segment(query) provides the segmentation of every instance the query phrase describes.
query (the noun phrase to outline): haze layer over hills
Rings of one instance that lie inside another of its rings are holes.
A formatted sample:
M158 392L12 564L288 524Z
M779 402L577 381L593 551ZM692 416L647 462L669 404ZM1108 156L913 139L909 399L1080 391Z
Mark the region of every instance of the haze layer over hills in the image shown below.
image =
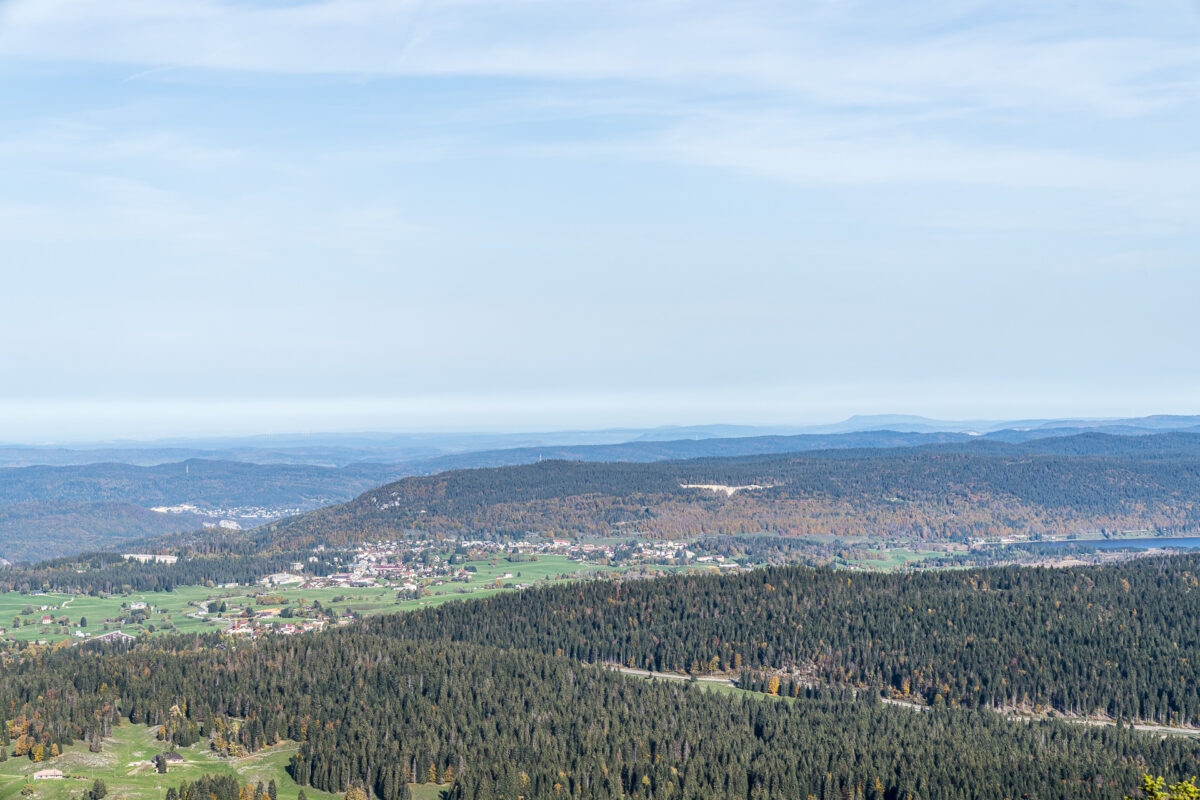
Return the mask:
M939 447L965 447L964 453L998 455L1003 451L986 449L992 444L1060 440L1087 432L1119 435L1119 439L1067 438L1072 444L1046 444L1036 451L1043 455L1099 448L1100 454L1131 455L1140 447L1155 450L1182 447L1187 438L1165 440L1154 433L1200 430L1198 416L1162 416L1110 420L940 421L904 415L854 417L840 423L784 433L757 427L732 425L524 434L331 434L222 440L157 442L92 448L0 447L0 463L48 462L43 464L0 468L0 556L9 560L33 560L111 546L150 536L194 531L205 525L247 528L326 506L336 506L388 481L457 470L525 465L543 461L634 463L774 455L818 451ZM630 523L627 511L612 510L616 517L580 525L560 518L561 508L533 526L542 531L564 523L568 529L595 532ZM1094 527L1130 524L1175 526L1178 508L1163 518L1148 513L1096 519ZM744 524L701 522L681 528L660 518L647 529L705 531L744 528ZM454 519L447 530L511 528L510 522ZM786 521L793 513L762 518L763 529L793 531ZM208 457L158 463L182 455ZM979 524L953 523L958 533ZM731 503L750 504L746 496Z

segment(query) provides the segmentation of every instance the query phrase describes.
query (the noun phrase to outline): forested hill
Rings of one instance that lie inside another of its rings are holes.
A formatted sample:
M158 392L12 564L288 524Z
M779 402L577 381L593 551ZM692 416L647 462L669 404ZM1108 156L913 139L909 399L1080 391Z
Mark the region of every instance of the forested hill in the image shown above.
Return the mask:
M336 468L301 465L264 465L223 461L193 460L147 467L111 463L76 466L40 466L0 469L0 556L13 561L32 561L95 549L121 546L123 542L163 534L198 530L203 522L229 518L246 526L349 499L370 488L408 473L389 465L365 464ZM193 505L193 513L155 513L152 507Z
M410 477L368 492L352 501L266 526L258 535L262 543L297 547L313 543L337 544L415 530L454 535L596 534L633 533L670 537L717 533L850 534L897 535L954 540L1009 533L1070 533L1091 530L1187 530L1200 523L1200 435L1179 433L1129 438L1091 433L1019 444L992 441L896 449L822 451L781 455L643 463L585 463L554 461L504 468L454 471L427 477ZM729 491L696 487L725 486Z
M881 689L894 697L992 709L1048 707L1076 715L1100 715L1193 725L1200 723L1200 643L1193 631L1200 614L1200 556L1191 555L1070 569L1015 567L880 574L790 566L711 576L683 575L651 581L600 582L539 588L367 621L368 630L405 639L438 639L526 648L660 672L734 672L745 669L785 675L784 690L798 691L803 683Z
M146 537L193 531L202 524L202 518L194 514L162 514L128 503L24 503L0 507L0 556L15 562L32 562L92 550L103 550L119 547L125 542Z

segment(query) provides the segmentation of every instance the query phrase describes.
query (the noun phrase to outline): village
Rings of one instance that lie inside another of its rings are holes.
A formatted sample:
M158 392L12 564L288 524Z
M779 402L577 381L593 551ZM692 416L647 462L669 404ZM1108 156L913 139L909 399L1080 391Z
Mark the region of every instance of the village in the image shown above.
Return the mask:
M701 555L690 549L689 542L664 540L578 541L563 539L527 541L463 540L448 546L445 540L381 540L363 544L345 561L343 571L320 576L304 574L305 563L292 563L292 571L265 575L259 582L268 587L290 586L312 589L336 587L350 589L390 584L402 591L417 592L430 583L438 587L447 581L469 583L477 571L472 562L504 560L512 564L535 563L544 557L552 556L585 566L679 566L696 565L724 569L738 568L738 564L720 555ZM509 588L526 588L527 584L518 584ZM310 563L320 560L312 555ZM322 546L314 552L324 552Z
M345 573L331 575L324 579L335 585L351 586L372 580L413 581L425 578L469 579L469 571L461 566L465 562L502 558L514 563L535 561L544 556L557 556L584 565L633 566L642 565L669 566L703 565L720 568L734 568L738 565L719 555L701 555L691 549L691 543L684 541L643 539L603 540L556 539L529 541L462 540L458 542L453 555L446 559L437 554L448 546L441 540L404 540L380 541L360 546Z
M127 642L144 636L167 633L213 633L250 639L266 634L295 635L351 623L365 615L415 609L424 605L500 591L520 590L548 580L601 578L618 574L633 577L683 569L731 570L744 567L721 555L707 554L688 541L637 539L574 540L562 538L510 541L483 539L453 541L429 538L383 540L361 544L354 549L333 551L319 545L306 557L250 583L227 582L138 595L72 596L35 592L0 609L0 643L46 645ZM126 561L172 565L179 561L175 555L130 552L123 554Z

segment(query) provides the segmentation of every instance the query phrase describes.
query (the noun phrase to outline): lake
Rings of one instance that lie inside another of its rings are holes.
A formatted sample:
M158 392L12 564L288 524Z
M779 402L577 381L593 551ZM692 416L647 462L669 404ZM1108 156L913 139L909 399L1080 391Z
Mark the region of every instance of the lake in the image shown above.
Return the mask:
M1034 543L1046 548L1067 548L1080 545L1093 547L1102 550L1165 548L1190 549L1200 549L1200 537L1146 537L1142 538L1116 539L1088 539L1068 540Z

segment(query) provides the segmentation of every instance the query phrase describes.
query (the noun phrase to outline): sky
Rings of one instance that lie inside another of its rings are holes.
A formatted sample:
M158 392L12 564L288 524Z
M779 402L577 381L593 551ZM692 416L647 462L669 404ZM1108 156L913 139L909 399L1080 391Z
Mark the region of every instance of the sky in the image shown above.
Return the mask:
M704 423L799 424L885 411L959 418L1200 412L1200 219L1200 4L1196 0L937 2L630 0L267 0L0 0L0 441L32 441L319 430L522 429Z

